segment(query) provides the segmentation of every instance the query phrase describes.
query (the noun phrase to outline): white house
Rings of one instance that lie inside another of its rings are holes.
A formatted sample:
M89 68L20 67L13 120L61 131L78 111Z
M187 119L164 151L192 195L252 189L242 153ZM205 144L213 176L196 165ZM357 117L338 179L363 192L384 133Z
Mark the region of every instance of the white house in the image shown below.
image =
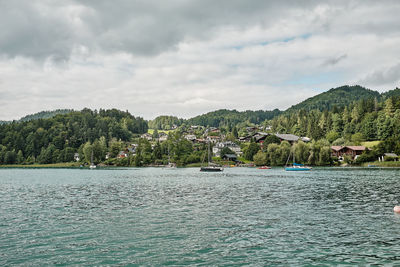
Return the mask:
M219 157L222 150L222 149L226 147L233 151L235 154L240 155L242 154L240 147L236 143L229 141L225 142L220 142L216 143L216 144L213 148L213 154L215 154L215 156Z

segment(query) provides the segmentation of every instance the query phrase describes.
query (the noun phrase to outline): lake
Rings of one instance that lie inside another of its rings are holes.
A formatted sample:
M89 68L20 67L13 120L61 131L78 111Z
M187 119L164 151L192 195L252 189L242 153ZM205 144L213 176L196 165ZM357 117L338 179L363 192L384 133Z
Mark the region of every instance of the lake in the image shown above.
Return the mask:
M86 169L0 169L0 265L120 265L190 265L217 266L246 265L258 266L265 265L329 265L346 264L357 265L398 263L400 259L400 216L393 213L393 207L400 203L400 170L392 169L315 168L310 172L286 172L281 168L262 170L251 168L228 168L222 173L201 173L198 168L166 169L158 168Z

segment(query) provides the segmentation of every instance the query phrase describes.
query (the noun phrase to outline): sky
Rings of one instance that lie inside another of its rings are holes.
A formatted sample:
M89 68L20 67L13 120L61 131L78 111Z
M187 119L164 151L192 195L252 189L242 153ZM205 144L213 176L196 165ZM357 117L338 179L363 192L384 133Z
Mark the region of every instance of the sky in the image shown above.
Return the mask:
M286 0L170 0L166 1L142 0L84 0L0 0L0 120L10 120L41 111L67 108L80 110L86 107L93 109L116 108L150 120L159 115L172 115L187 118L218 109L257 110L285 109L307 98L341 85L361 85L381 92L400 87L400 0L346 0L324 1Z

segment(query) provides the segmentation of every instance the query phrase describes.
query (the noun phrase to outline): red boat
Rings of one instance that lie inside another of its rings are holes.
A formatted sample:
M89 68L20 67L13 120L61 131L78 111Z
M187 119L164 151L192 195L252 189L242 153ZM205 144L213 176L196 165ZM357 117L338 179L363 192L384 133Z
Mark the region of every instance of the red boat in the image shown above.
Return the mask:
M262 167L258 167L258 169L271 169L271 167L267 166L260 166Z

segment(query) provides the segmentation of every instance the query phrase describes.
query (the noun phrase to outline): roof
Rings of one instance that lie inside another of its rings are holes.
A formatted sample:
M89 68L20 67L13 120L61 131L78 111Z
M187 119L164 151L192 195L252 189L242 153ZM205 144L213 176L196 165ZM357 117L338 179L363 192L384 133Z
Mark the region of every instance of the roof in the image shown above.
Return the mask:
M366 147L364 146L347 146L345 147L355 151L362 151L366 150Z
M341 150L341 149L345 147L342 146L331 146L331 149L337 151Z
M229 158L237 158L237 155L235 154L226 154L222 157Z
M384 153L385 156L392 157L398 157L398 155L394 153Z
M288 141L295 141L299 140L300 137L297 136L292 134L275 134L275 136L276 136L280 139Z

